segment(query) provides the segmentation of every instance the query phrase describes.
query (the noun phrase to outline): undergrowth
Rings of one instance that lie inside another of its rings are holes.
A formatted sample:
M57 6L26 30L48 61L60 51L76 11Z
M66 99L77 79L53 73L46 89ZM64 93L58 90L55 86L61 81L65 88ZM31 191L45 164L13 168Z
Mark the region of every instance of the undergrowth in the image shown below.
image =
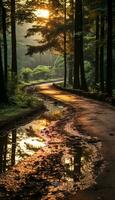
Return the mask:
M37 97L32 94L28 94L23 90L22 89L19 85L15 92L15 95L9 95L9 99L7 105L5 104L0 106L0 121L5 120L7 120L7 118L16 116L21 114L21 112L23 116L23 113L36 108L37 109L44 107L43 106L43 101Z

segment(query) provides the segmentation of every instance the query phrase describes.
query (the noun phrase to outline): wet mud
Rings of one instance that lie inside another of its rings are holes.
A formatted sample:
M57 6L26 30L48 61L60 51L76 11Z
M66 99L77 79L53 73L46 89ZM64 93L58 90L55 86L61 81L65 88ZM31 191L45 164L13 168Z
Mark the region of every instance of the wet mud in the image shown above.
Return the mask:
M75 117L75 109L71 107L64 106L64 105L54 101L49 100L46 102L47 106L47 111L33 120L31 122L5 133L5 132L2 133L0 143L0 173L1 171L0 180L0 199L26 199L40 200L71 199L71 195L76 195L78 191L87 189L88 188L96 186L97 182L96 181L99 175L103 170L104 166L103 157L101 152L102 144L100 140L96 137L91 137L80 132L80 129L78 132Z

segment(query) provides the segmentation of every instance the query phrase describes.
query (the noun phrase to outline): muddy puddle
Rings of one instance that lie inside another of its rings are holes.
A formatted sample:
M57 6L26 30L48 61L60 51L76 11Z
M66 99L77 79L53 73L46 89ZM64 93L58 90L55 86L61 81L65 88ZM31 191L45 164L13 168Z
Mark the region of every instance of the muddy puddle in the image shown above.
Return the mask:
M39 117L37 117L32 121L31 122L17 128L18 129L13 129L8 132L2 132L0 135L0 173L4 172L12 166L16 164L23 159L27 158L29 156L33 155L37 150L46 146L46 142L45 139L37 135L37 133L39 133L46 129L53 121L57 120L63 116L64 107L60 104L56 102L49 101L45 102L45 104L47 109L48 110Z
M93 186L96 185L96 180L99 175L103 170L104 165L101 151L102 145L101 141L97 138L84 135L79 136L75 135L75 129L73 136L71 132L71 128L65 131L65 127L67 123L71 122L73 115L74 117L73 110L69 109L69 116L68 118L67 108L57 102L47 101L47 111L40 116L35 118L34 120L7 133L2 133L0 140L0 170L1 174L0 187L0 199L25 199L32 200L30 199L53 200L60 199L71 200L71 195L76 195L79 190L84 190ZM6 176L2 173L7 171ZM76 129L76 134L79 132ZM15 166L12 168L13 164Z
M84 140L83 138L83 140L77 137L78 138L74 137L69 140L67 139L66 143L60 144L56 144L53 146L53 150L58 149L58 155L57 153L46 158L47 167L46 165L42 174L42 177L44 177L44 182L40 181L44 184L47 184L43 187L47 187L43 190L43 194L41 194L42 198L41 199L45 200L50 199L71 199L71 196L69 198L68 195L72 195L76 195L79 190L84 190L91 187L96 185L96 179L102 171L103 169L103 158L100 152L101 146L101 142L99 142L95 137L95 141L92 145L91 138ZM45 190L48 190L48 194L45 194Z

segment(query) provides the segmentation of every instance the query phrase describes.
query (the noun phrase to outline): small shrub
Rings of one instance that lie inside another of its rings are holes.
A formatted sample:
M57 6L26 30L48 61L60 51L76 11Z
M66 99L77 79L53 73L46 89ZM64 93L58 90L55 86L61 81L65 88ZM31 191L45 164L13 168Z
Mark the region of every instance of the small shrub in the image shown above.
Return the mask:
M24 68L23 67L20 73L20 76L23 81L27 82L32 78L32 74L33 70L31 68L27 67Z
M10 103L22 108L35 107L38 105L42 104L42 100L41 102L37 97L33 96L30 95L32 94L28 94L25 92L18 90L14 96L10 97Z

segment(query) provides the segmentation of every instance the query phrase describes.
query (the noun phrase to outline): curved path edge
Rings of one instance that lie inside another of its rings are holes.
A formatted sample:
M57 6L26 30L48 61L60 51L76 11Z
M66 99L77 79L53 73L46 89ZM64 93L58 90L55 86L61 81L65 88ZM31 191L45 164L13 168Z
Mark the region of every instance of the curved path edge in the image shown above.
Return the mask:
M84 200L115 200L115 108L105 103L99 102L94 100L90 100L86 98L75 95L68 92L62 91L56 88L50 84L41 84L43 85L36 86L36 92L37 92L48 97L50 97L56 100L72 106L72 107L76 109L76 112L78 117L76 122L81 128L81 129L89 135L98 137L102 142L103 148L102 148L104 159L106 166L102 174L98 177L97 181L97 185L95 188L91 188L88 190L79 192L77 197L75 196L71 197L71 199Z

